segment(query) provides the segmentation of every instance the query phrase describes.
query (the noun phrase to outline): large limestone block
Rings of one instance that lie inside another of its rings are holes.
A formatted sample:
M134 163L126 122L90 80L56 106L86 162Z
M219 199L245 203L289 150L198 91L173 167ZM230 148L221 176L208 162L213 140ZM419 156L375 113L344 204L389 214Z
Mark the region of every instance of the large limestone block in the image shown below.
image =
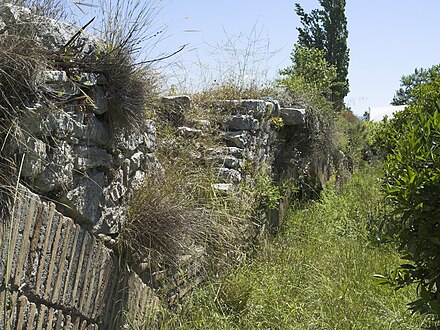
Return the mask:
M252 130L257 130L259 127L259 121L252 116L248 115L240 115L236 116L233 116L226 124L226 128L231 131L238 131L243 130L247 131Z
M295 126L304 125L305 123L305 109L287 108L281 108L280 112L280 116L283 120L284 125L289 126Z
M72 148L67 142L61 142L54 148L52 153L48 155L48 161L44 164L46 165L44 171L34 180L34 186L37 192L46 193L53 191L64 191L73 185L74 157Z
M104 149L82 145L77 145L74 150L76 156L75 163L75 169L82 171L86 171L94 168L101 167L110 167L112 162L112 158L110 154Z
M241 102L242 112L240 113L244 114L248 114L253 116L257 118L260 118L264 116L266 112L266 102L262 100L250 99L246 99Z
M80 176L74 180L74 188L68 191L66 195L59 198L59 201L67 207L66 210L67 215L71 216L88 224L92 224L93 225L97 223L101 215L101 207L104 203L103 187L105 184L105 178L103 172L94 172L89 174L86 176Z
M247 132L245 131L227 131L229 132L225 132L224 136L228 147L245 148L245 147L247 143Z
M24 36L30 37L43 48L50 52L58 52L65 49L67 45L69 50L74 50L76 54L80 53L87 56L95 51L98 43L97 39L83 31L78 27L72 24L62 22L46 17L34 15L29 9L9 4L4 4L0 6L0 20L6 28L7 29L14 26L20 25L21 30ZM75 39L75 40L68 45L69 41L79 32L81 32Z
M39 175L44 171L47 158L47 154L46 149L47 147L45 143L35 137L29 136L25 142L26 151L25 152L25 156L23 160L22 172L22 176L26 178L33 178Z

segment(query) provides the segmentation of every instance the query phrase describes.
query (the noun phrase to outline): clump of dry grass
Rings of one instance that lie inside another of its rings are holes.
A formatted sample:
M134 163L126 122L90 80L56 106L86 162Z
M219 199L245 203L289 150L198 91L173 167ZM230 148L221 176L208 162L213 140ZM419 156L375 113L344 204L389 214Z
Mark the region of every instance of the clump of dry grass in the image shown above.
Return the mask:
M133 0L124 1L120 0L113 1L95 0L97 4L93 13L98 17L93 26L96 31L100 41L97 54L97 59L93 65L107 78L107 94L109 98L111 114L115 120L137 127L136 123L145 118L145 109L150 106L158 98L160 77L159 71L154 68L153 64L161 59L148 58L150 52L157 44L163 30L155 28L153 24L159 11L156 1L152 0L147 1Z
M119 239L121 250L127 261L136 267L142 264L148 264L147 269L151 272L169 268L178 270L180 257L187 255L197 258L197 262L203 264L209 269L218 262L232 262L225 260L225 255L234 251L239 253L243 228L246 228L246 219L233 214L233 210L225 209L226 204L222 203L215 205L199 199L196 195L188 193L188 187L183 187L184 181L182 177L178 178L171 174L159 180L151 179L146 181L144 185L132 198L129 209L129 217L120 234Z
M3 191L16 180L11 173L17 173L13 150L5 150L6 140L15 140L14 144L19 145L20 141L15 133L21 131L15 127L20 126L20 114L26 111L34 104L39 103L50 109L55 107L59 112L68 99L58 97L46 89L40 79L42 72L49 70L65 71L71 83L83 92L86 102L90 102L93 91L89 88L78 83L76 76L82 73L100 74L107 81L102 85L109 101L109 121L126 124L131 130L145 119L145 109L157 96L159 75L150 61L139 61L138 44L147 39L154 15L153 1L102 2L95 6L81 8L99 8L98 25L94 26L96 33L101 39L86 36L95 49L90 53L85 53L75 43L92 29L90 25L87 32L78 27L78 31L67 44L51 49L42 43L38 35L47 23L44 18L35 16L40 15L56 19L63 19L73 18L66 3L58 0L12 0L1 3L10 5L29 7L28 11L24 10L17 22L14 18L10 18L0 35L0 140L2 144L0 164L0 185ZM12 11L23 10L12 7Z
M136 65L128 52L120 51L115 52L98 60L97 66L105 77L107 81L106 90L109 102L109 113L112 121L120 122L124 124L128 124L131 127L137 127L139 122L145 119L145 111L147 107L151 107L158 98L159 73L152 67L148 65Z
M129 218L120 234L119 240L125 253L130 261L136 263L145 262L146 256L152 268L158 268L161 264L176 265L178 256L189 252L185 240L201 230L200 225L200 214L196 209L189 207L189 200L184 196L180 196L174 193L173 183L164 178L159 179L149 178L132 199L129 208Z

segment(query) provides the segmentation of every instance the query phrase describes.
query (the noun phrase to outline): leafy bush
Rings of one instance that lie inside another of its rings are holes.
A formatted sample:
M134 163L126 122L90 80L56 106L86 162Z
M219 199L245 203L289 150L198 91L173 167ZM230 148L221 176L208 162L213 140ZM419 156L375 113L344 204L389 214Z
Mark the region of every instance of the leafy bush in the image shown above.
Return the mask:
M407 262L395 271L385 276L385 281L391 282L399 288L408 285L417 284L419 299L409 304L412 310L423 313L431 313L440 315L440 256L438 252L440 248L440 116L439 108L440 102L440 78L434 81L418 87L413 91L414 101L402 113L398 113L395 118L386 123L380 139L382 146L390 152L385 162L385 177L384 188L387 198L394 209L395 218L391 225L392 234L396 235L403 257Z
M282 194L282 189L273 182L272 178L268 175L264 169L258 176L257 181L257 185L256 189L258 193L258 199L260 202L260 207L264 210L272 210L276 208L279 204L280 200L285 197Z
M284 88L290 93L294 95L298 98L299 103L306 103L317 108L330 108L331 104L328 100L331 94L331 89L336 78L336 71L335 67L328 64L324 56L324 51L317 49L308 49L300 46L296 46L292 53L291 57L293 64L289 67L279 72L284 77L277 82L278 86Z

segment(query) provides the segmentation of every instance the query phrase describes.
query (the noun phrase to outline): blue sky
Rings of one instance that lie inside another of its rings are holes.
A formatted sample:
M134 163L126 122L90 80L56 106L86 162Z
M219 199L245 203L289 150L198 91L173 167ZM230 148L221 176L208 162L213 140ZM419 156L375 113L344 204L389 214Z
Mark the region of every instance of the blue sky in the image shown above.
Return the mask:
M268 78L274 79L278 70L290 64L290 53L297 38L296 28L300 23L294 11L294 3L299 2L307 12L320 6L317 0L223 0L219 1L207 0L163 0L156 24L167 27L155 51L159 53L171 53L183 45L187 45L183 51L161 66L170 78L182 84L191 84L201 87L211 78L236 66L241 67L245 65L248 71L266 73ZM348 19L350 58L349 76L351 93L346 97L346 102L357 114L361 114L371 106L385 106L390 102L403 74L411 74L416 67L429 67L440 62L440 0L347 0L346 14ZM232 39L229 53L224 50L228 38ZM246 44L247 39L254 43L250 48ZM248 50L248 57L239 52Z

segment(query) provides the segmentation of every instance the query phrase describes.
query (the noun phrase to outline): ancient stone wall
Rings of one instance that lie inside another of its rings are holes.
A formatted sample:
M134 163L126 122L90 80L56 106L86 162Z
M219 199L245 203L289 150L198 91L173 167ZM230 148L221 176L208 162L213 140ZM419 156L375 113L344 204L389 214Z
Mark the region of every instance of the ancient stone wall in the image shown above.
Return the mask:
M132 317L145 318L160 304L152 289L134 274L120 272L117 252L105 246L111 238L96 226L98 217L106 207L105 196L116 194L102 184L98 185L90 173L102 176L101 182L114 182L107 177L109 168L118 168L121 176L130 177L130 160L146 146L139 144L135 145L136 139L131 139L132 146L118 151L116 155L102 149L103 158L86 152L88 146L77 148L78 144L68 147L70 153L58 163L52 154L37 157L37 144L41 142L30 144L25 141L23 172L24 180L31 178L27 183L35 192L21 185L9 220L2 228L0 274L2 299L0 304L3 308L6 300L7 315L0 313L0 319L5 317L12 328L39 329L67 327L76 325L90 329L97 327L111 328L121 311L130 309ZM269 117L279 115L280 110L277 102L267 102L259 100L234 101L234 108L223 125L224 144L207 151L210 156L218 165L220 182L216 185L219 190L230 190L242 180L246 180L242 167L244 161L250 161L270 167L276 140L276 131L270 128ZM193 259L182 268L185 272L184 281L180 275L173 279L159 278L155 281L168 281L168 302L172 304L183 298L186 293L200 282L200 274ZM49 198L50 187L57 187L57 181L51 185L49 179L77 175L79 179L72 187L83 195L83 210L93 209L93 213L68 210L73 207L64 203L70 191L60 195L60 199ZM52 121L53 131L61 131L62 147L70 146L73 129L66 131L67 122L87 130L89 126L77 123L71 118L66 121ZM49 118L64 118L64 109L57 112L33 114L32 124L39 128ZM83 131L75 133L75 142L84 141L87 137ZM193 128L179 127L186 134L199 134ZM46 185L39 186L38 175L47 175ZM127 194L131 188L121 180L116 181ZM116 218L117 228L123 225L124 217ZM55 154L60 149L44 146L43 150L52 150ZM83 171L94 171L88 173L74 171L84 165ZM100 135L108 136L109 132L102 128ZM145 167L134 162L137 170ZM72 163L70 167L64 162L65 158ZM40 166L39 170L32 171L32 166ZM147 129L153 127L153 122L148 122ZM111 200L116 203L121 197ZM120 203L119 207L123 210L124 204ZM137 133L139 137L146 133ZM170 107L177 106L171 102ZM153 135L149 141L154 141ZM96 144L92 149L97 150ZM49 164L47 158L52 160Z
M180 300L201 281L202 272L192 256L181 265L185 276L162 273L149 280L128 268L119 258L116 239L127 218L126 205L131 193L140 186L145 178L162 175L162 168L155 154L157 144L156 123L150 120L140 120L133 125L116 121L110 113L108 82L104 74L93 70L72 73L72 68L54 67L40 72L38 80L45 99L29 102L18 114L16 123L9 128L14 131L2 143L1 158L15 159L20 182L11 201L7 219L2 219L0 240L0 328L23 329L117 329L128 319L147 328L153 328L155 311L161 304L155 290L157 282L167 282L167 302L172 304ZM286 129L304 134L305 110L280 108L278 102L261 100L240 100L215 103L218 111L225 114L220 130L223 137L219 145L204 151L208 161L216 163L219 181L213 186L225 194L241 183L253 180L245 170L246 164L276 172L274 165L280 151L280 128L273 124L274 118L282 118ZM185 111L191 108L191 100L185 96L163 98L160 112L163 120L174 123L182 136L207 134L202 127L210 122L199 121L191 127L180 125ZM62 47L78 30L71 26L50 20L38 25L41 42L52 48ZM23 12L14 7L2 6L0 10L0 26L7 26L12 21L19 20ZM89 55L97 47L94 38L81 36L77 41L79 49ZM266 215L273 227L279 223L285 208L284 206ZM289 167L289 157L284 157L283 167ZM242 238L246 241L252 234Z

